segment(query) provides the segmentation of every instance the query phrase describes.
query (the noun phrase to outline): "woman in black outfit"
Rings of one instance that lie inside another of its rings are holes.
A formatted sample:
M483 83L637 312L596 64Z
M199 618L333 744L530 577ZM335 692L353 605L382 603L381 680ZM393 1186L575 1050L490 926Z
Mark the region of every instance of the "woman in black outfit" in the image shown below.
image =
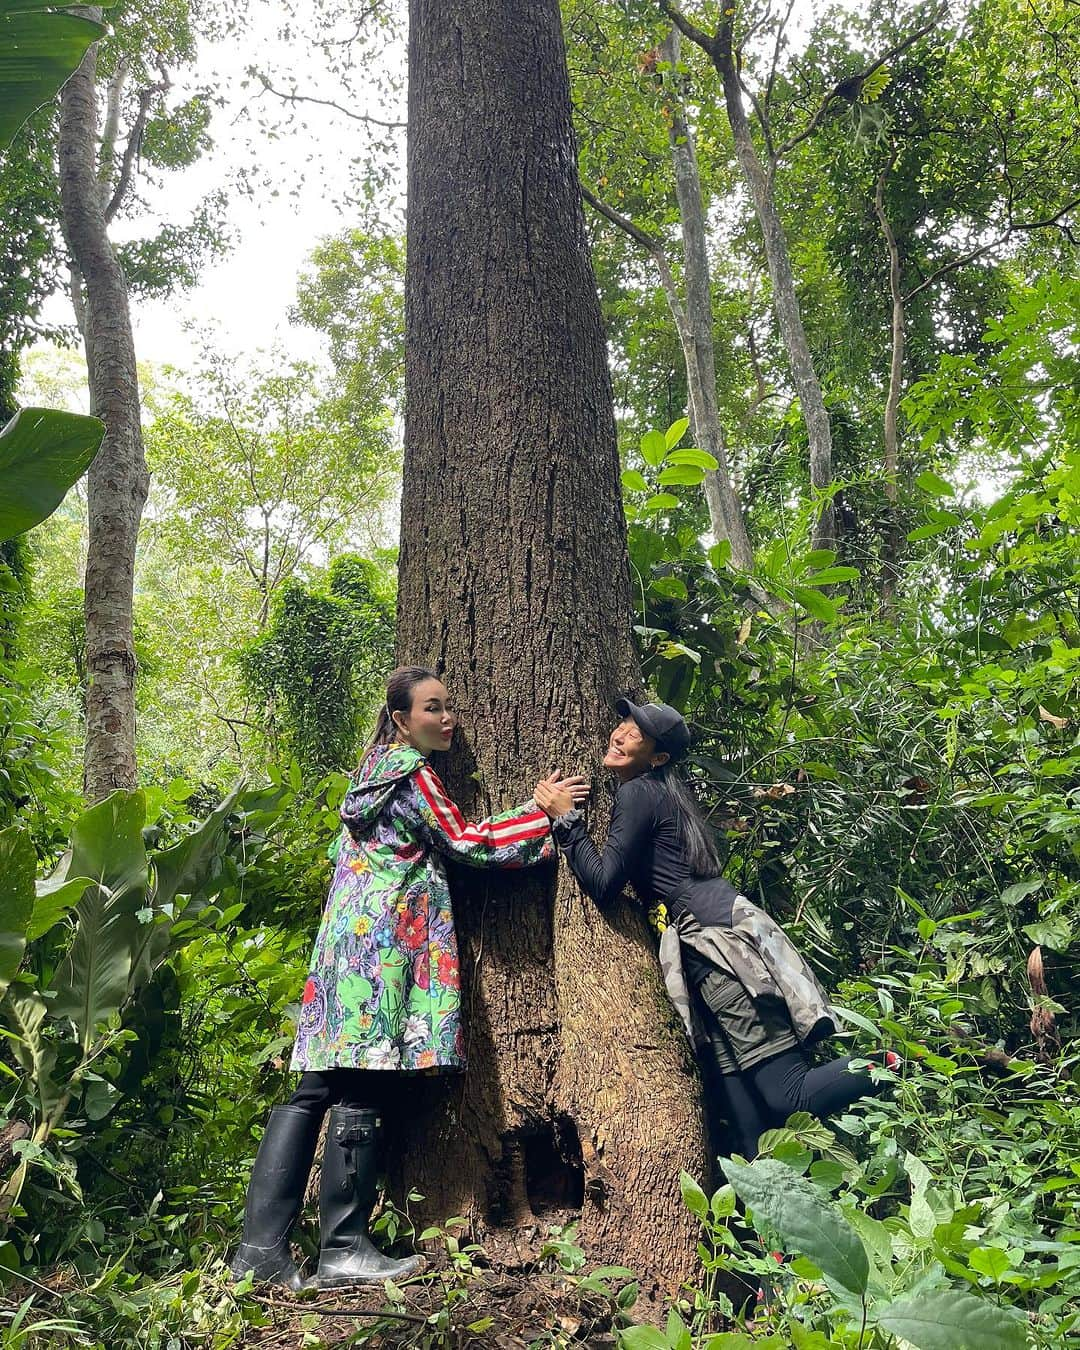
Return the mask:
M815 977L778 926L720 876L719 858L691 791L675 766L689 746L689 730L681 714L663 703L636 705L624 699L615 704L623 719L612 733L603 763L619 780L608 837L601 853L591 841L576 808L553 823L554 837L582 888L603 908L631 884L661 939L661 958L667 987L708 1069L730 1132L730 1150L752 1159L760 1134L800 1110L825 1118L878 1089L867 1073L850 1071L846 1057L812 1068L806 1058L809 1047L837 1031L831 1008ZM543 809L542 788L536 801Z

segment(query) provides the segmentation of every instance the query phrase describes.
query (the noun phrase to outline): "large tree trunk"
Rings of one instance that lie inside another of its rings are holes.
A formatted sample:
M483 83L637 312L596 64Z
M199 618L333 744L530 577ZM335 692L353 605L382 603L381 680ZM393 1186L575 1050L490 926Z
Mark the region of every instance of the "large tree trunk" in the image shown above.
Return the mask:
M82 322L90 384L91 412L106 424L105 438L88 476L89 543L85 584L86 645L88 677L84 787L87 798L94 802L116 789L136 786L134 685L136 665L133 637L132 610L136 540L149 484L141 434L139 392L125 278L108 239L102 188L97 172L96 47L91 47L79 68L65 86L61 98L59 153L62 220L65 238L82 281L85 307Z
M541 771L594 768L613 718L611 701L638 681L630 634L631 599L611 393L598 301L586 249L558 0L411 0L406 342L406 420L398 631L399 659L434 663L445 675L463 710L468 751L448 767L452 790L465 807L478 813L526 797ZM667 1006L651 942L637 906L625 901L603 916L561 872L456 875L452 881L462 953L470 1068L461 1081L431 1088L426 1110L407 1121L399 1152L405 1179L425 1195L428 1216L466 1215L493 1251L535 1252L546 1222L580 1217L579 1240L596 1259L628 1264L671 1288L693 1268L696 1227L679 1202L679 1170L702 1173L707 1159L693 1060ZM597 806L593 823L602 829L607 809Z
M715 535L730 540L732 563L743 572L752 570L754 558L739 500L733 486L717 401L712 299L704 205L693 137L678 88L671 91L669 139L673 163L676 197L679 208L684 257L685 323L680 332L685 357L692 424L697 445L718 460L718 469L708 474L704 488ZM678 82L677 66L680 54L680 34L673 27L661 48L663 60L672 66L672 80Z

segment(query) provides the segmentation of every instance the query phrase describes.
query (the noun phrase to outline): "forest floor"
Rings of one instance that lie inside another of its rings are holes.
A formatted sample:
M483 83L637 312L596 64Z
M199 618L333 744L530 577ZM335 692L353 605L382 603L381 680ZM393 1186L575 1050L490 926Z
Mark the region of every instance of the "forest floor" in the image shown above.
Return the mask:
M321 1345L363 1344L377 1350L435 1343L489 1350L527 1350L532 1347L574 1343L598 1348L615 1345L615 1311L610 1300L597 1293L580 1289L571 1277L534 1271L513 1272L475 1268L466 1279L448 1269L432 1272L401 1290L405 1303L389 1303L382 1286L324 1293L318 1296L253 1296L269 1318L266 1326L251 1328L241 1344L262 1347L299 1347L307 1336L316 1336Z

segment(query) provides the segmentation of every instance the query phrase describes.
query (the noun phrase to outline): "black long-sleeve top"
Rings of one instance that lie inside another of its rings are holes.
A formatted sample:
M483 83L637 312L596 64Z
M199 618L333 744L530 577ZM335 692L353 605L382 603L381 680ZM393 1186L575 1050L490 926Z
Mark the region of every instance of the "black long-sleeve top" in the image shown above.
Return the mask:
M648 772L618 786L607 841L600 852L587 833L579 812L574 811L554 822L552 832L579 884L600 907L610 904L629 884L647 907L664 902L673 918L685 907L703 926L730 925L731 903L737 893L723 878L695 879L691 877L677 811L659 781Z

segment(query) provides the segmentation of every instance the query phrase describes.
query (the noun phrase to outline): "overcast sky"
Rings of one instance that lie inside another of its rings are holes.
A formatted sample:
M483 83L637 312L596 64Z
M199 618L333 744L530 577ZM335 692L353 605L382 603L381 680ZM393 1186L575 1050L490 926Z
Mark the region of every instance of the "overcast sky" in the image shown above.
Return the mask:
M167 173L160 188L139 184L149 210L117 223L112 232L117 239L148 237L159 222L186 223L199 202L218 187L229 192L227 216L232 242L227 254L202 270L198 286L164 300L134 299L131 312L139 361L187 366L195 359L200 336L190 326L218 328L222 349L240 354L280 343L297 356L315 356L321 340L309 330L288 325L287 312L295 297L297 275L317 241L356 223L356 212L341 209L340 200L350 189L350 160L362 151L367 129L333 110L307 105L291 132L272 140L260 134L254 120L260 108L280 118L283 105L272 97L240 88L247 65L257 64L285 89L293 84L326 97L338 91L318 75L316 55L277 35L284 13L275 6L251 6L245 38L202 44L196 66L174 76L173 100L179 102L201 85L216 85L226 101L212 121L213 150L190 168ZM252 167L256 156L260 182L252 197L235 192L237 171ZM44 317L50 323L71 324L71 309L66 294L51 299ZM404 132L397 134L400 149L391 166L399 194L404 182ZM404 114L376 103L365 110L393 121ZM391 54L404 66L402 50Z

